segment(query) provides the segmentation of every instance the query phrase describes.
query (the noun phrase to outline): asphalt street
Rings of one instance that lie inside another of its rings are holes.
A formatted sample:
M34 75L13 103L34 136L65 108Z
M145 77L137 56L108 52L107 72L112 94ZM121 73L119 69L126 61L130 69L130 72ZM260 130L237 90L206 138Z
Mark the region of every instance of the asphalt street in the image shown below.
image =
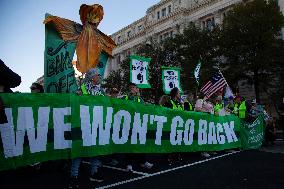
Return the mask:
M102 157L104 164L101 171L105 181L101 183L91 183L89 180L89 165L87 161L83 163L80 169L80 188L117 188L121 189L132 188L138 189L153 188L172 188L176 189L201 188L237 188L278 189L284 188L284 148L282 143L278 143L270 147L265 147L260 150L240 151L231 152L225 151L219 152L206 159L201 157L199 153L190 153L182 154L183 160L170 166L167 161L167 155L149 155L155 166L149 171L137 165L134 166L134 172L126 172L124 163L122 163L124 158L116 157L121 163L115 166L108 164L109 157ZM42 164L40 168L30 166L22 168L16 170L4 171L0 173L0 189L23 188L62 189L67 187L70 166L70 162L65 160L61 161L47 162Z

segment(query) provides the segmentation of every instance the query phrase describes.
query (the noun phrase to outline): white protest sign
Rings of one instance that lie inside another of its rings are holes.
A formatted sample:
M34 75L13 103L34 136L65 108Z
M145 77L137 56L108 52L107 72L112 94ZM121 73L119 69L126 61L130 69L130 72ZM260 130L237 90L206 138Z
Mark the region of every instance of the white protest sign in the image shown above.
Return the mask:
M182 90L180 84L180 68L168 68L164 67L163 66L162 71L163 89L165 93L165 94L169 94L172 89L176 87L179 89L180 93L182 93Z
M151 58L148 58L136 56L130 56L130 82L134 83L140 88L151 88L151 87L148 80L148 67L151 60Z

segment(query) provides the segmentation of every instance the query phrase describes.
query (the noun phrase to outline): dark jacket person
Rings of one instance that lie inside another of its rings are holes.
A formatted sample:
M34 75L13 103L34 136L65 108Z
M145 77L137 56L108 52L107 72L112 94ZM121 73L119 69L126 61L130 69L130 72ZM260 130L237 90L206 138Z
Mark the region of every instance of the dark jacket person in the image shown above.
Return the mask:
M13 88L19 86L21 82L21 77L6 66L2 60L0 58L0 93L10 93L14 92L9 88ZM6 117L4 104L2 99L0 95L0 124L7 123L7 117Z

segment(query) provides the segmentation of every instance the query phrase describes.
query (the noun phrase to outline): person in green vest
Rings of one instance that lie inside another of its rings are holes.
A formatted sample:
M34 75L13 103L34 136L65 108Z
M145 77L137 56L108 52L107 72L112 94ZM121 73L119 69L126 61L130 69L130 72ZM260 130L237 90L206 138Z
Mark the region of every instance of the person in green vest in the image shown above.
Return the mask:
M214 108L214 114L219 116L221 112L224 107L224 105L222 101L222 97L221 96L217 96L215 99Z
M101 76L98 69L96 68L92 68L86 73L85 77L81 86L81 90L83 95L95 95L104 96L104 91L102 90L101 83Z
M189 111L194 111L195 100L194 99L194 94L192 93L188 93L190 94L187 94L186 98L183 104L184 106L184 110Z
M245 119L247 115L246 114L247 111L246 102L245 98L240 98L242 97L238 95L237 97L236 95L235 101L233 113L241 119Z
M176 87L174 88L170 91L170 97L169 101L165 104L165 107L167 107L174 110L183 110L183 106L180 101L181 100L180 97L180 93L178 88Z
M101 75L99 74L99 70L96 68L90 68L92 69L88 70L83 81L83 83L81 86L81 91L83 95L95 95L93 96L100 95L104 95L103 91L101 87ZM78 179L79 168L82 161L82 158L74 158L76 159L72 159L71 166L69 183L68 184L68 188L79 188ZM91 171L90 169L91 174L89 180L92 181L97 182L101 182L105 179L101 176L99 170L102 165L102 163L98 158L92 157L94 158L90 158L90 165Z
M245 98L242 98L241 103L239 107L239 118L244 119L247 117L247 109L246 102Z
M127 154L125 158L127 163L126 170L129 171L133 171L133 164L137 163L141 165L140 166L146 169L151 169L153 166L153 164L149 162L149 161L147 156L143 154L138 155L133 153L134 154ZM128 101L132 101L144 104L144 101L140 94L140 90L139 89L135 83L130 82L128 87L129 89L129 90L128 94L120 98Z
M181 99L179 89L176 87L170 91L170 97L169 101L165 104L165 107L175 110L183 110L183 106L181 102L180 101ZM169 166L170 165L172 165L177 162L181 162L182 160L182 158L180 153L170 153L167 158Z
M139 89L135 83L130 82L129 87L128 85L129 90L128 94L122 97L122 99L127 100L134 101L140 103L144 103L144 101L140 94L140 93Z

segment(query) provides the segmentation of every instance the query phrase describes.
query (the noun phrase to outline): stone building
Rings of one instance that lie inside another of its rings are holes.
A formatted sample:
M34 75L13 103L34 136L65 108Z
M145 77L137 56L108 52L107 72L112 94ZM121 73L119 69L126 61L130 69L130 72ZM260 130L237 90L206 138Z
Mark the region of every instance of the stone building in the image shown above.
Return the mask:
M189 24L193 23L202 28L210 28L217 24L221 24L226 14L235 4L250 1L248 0L161 0L160 2L147 9L145 16L125 27L111 35L112 38L118 46L113 51L113 58L108 61L105 77L109 74L111 70L118 70L121 61L131 54L134 54L135 52L141 44L149 43L152 41L159 42L167 38L183 32L183 31ZM281 11L284 13L284 0L278 0ZM284 28L281 33L284 34Z
M145 16L111 35L112 39L119 45L114 49L113 54L114 58L108 61L108 67L106 71L106 77L110 71L118 69L121 61L131 54L135 53L140 44L146 43L150 43L151 41L160 42L166 38L171 37L182 32L189 24L193 23L202 28L210 28L217 24L221 24L228 10L232 8L234 4L242 2L242 0L162 0L148 9Z
M252 0L161 0L160 2L148 8L145 16L118 31L111 35L111 38L116 42L117 46L113 51L113 58L108 59L106 71L104 77L107 77L112 70L117 70L120 64L125 58L131 54L134 54L141 44L151 43L151 41L160 42L167 38L183 32L183 31L189 24L193 23L202 28L210 28L217 24L221 24L228 11L233 8L235 4ZM242 85L239 89L243 91L244 96L247 96L250 100L254 94L249 93L247 89L253 90L253 86ZM278 0L280 9L284 14L284 0ZM41 77L38 82L43 83L43 77ZM282 34L284 34L284 29L282 29Z

